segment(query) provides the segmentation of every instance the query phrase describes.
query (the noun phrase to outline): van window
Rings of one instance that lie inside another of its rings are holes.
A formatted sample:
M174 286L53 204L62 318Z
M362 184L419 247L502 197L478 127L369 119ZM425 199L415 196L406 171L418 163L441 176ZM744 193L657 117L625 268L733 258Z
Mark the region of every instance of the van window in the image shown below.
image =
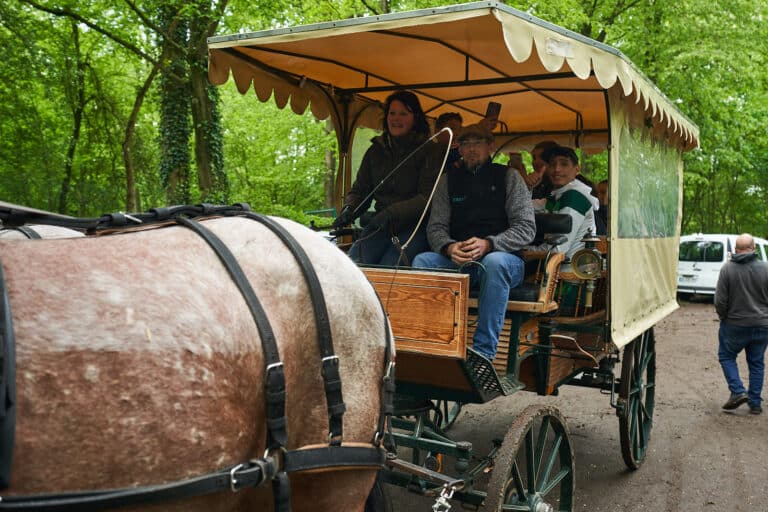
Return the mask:
M724 258L724 248L722 242L712 241L685 241L680 243L679 261L696 262L721 262Z
M766 260L766 256L768 256L768 246L766 245L760 244L756 244L756 246L755 250L758 255L758 258L764 261Z

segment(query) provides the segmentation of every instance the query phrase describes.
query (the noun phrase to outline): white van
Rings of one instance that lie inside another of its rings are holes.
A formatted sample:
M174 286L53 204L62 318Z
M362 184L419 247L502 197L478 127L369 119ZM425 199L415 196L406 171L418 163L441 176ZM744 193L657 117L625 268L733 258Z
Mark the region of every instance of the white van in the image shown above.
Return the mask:
M678 270L678 294L684 298L693 294L714 295L719 273L722 266L730 257L734 251L735 241L738 235L728 234L696 234L692 235L681 236L680 240ZM755 244L755 249L760 259L766 262L768 254L768 241L754 236Z

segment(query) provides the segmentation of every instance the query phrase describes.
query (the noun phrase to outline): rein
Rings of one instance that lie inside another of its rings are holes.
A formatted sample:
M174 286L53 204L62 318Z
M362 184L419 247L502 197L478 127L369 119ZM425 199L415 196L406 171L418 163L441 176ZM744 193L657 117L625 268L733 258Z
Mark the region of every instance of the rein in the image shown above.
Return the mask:
M343 432L343 415L346 409L343 399L338 357L334 351L327 308L318 277L306 253L293 236L275 221L265 216L252 212L247 204L241 203L231 207L206 205L180 206L154 209L145 214L111 214L95 219L77 219L52 216L47 218L37 211L22 212L35 218L26 221L87 230L91 233L145 224L175 222L197 233L215 252L240 291L252 315L261 339L265 360L267 447L263 458L255 459L209 474L168 484L132 488L0 498L0 510L34 510L56 512L72 510L97 511L132 505L193 497L228 490L235 492L246 487L257 487L271 481L276 512L290 511L290 492L289 473L337 467L384 468L387 454L381 445L393 411L394 373L391 336L384 312L386 341L380 415L371 445L357 446L342 446ZM285 378L275 337L267 316L255 292L233 253L214 233L191 217L210 216L242 216L261 223L273 232L291 252L299 265L309 290L315 318L329 421L329 441L327 445L301 447L293 450L287 450L287 421L285 415ZM0 313L7 322L0 322L0 333L5 349L4 364L9 360L7 354L8 338L13 339L11 317L0 266ZM0 437L0 479L7 454L7 474L9 478L14 425L11 409L10 437ZM4 367L2 383L15 375ZM4 210L0 207L0 219L8 225ZM7 422L3 421L0 436L7 431ZM11 223L20 221L22 214L11 217Z

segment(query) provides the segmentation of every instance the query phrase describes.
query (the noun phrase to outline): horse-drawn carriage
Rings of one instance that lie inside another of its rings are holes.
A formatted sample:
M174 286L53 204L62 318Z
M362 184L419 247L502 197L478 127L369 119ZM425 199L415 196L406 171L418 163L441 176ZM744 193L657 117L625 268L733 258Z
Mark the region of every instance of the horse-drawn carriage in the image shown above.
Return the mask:
M170 500L162 509L223 510L273 506L269 493L239 490L272 482L284 510L285 484L278 474L290 472L298 509L341 510L362 508L378 467L381 480L435 497L435 510L445 510L451 498L489 510L573 510L575 467L566 421L553 405L529 405L512 420L507 435L482 454L449 433L464 403L482 403L523 390L553 396L562 385L580 385L605 391L618 414L622 455L629 468L638 468L645 457L653 421L655 362L654 324L674 310L681 199L682 152L697 146L697 129L619 52L495 2L479 3L210 39L210 78L223 84L231 74L242 93L253 87L259 99L333 120L341 155L335 198L340 202L354 175L351 152L357 127L380 127L382 100L395 89L414 90L430 116L458 110L469 123L482 117L488 99L502 104L497 147L520 150L546 137L590 152L607 151L610 196L608 236L589 238L569 262L553 250L539 255L538 270L509 298L499 354L490 362L470 347L478 303L464 274L395 268L357 268L330 244L296 225L251 214L245 207L158 209L142 215L114 214L82 225L111 235L73 239L0 242L0 333L3 369L0 385L0 479L5 487L0 510L93 510ZM369 281L385 307L397 344L396 415L385 433L390 371L384 318ZM13 224L21 219L78 227L78 221L0 204L0 216ZM375 511L386 499L378 483L367 503ZM261 389L280 374L290 385ZM339 402L338 374L343 381L345 402ZM321 341L332 333L337 352ZM275 359L275 337L283 360Z
M585 153L606 152L609 172L608 235L586 239L584 248L567 261L557 252L526 256L540 259L538 270L510 295L498 356L491 362L471 350L471 333L478 306L464 274L398 268L363 268L386 307L397 345L397 391L395 429L388 438L410 462L392 457L382 479L437 498L436 507L446 506L448 497L491 510L573 510L574 464L567 427L560 413L550 405L530 406L514 420L506 437L486 454L474 454L470 443L452 439L447 431L464 403L481 403L522 390L553 396L563 384L596 388L608 395L619 419L621 452L628 468L639 468L645 456L653 423L655 372L654 324L676 309L675 282L682 192L682 153L697 146L698 130L621 52L493 1L469 4L209 39L210 79L220 85L231 76L243 94L252 88L262 102L273 98L278 106L333 120L341 156L336 181L336 200L339 205L354 176L352 152L358 127L380 128L382 100L391 92L406 89L416 93L429 117L457 110L468 123L482 119L488 100L501 103L500 125L494 134L498 149L527 150L544 138L579 148ZM488 484L474 485L490 472Z

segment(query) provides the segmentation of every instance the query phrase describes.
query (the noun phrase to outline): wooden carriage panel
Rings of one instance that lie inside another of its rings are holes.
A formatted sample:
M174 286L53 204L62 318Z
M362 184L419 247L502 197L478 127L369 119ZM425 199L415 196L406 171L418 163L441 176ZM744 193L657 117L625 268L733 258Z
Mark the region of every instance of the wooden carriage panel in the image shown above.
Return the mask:
M496 355L493 361L493 366L500 375L506 374L509 355L509 349L512 325L512 318L506 317L499 338ZM521 324L519 332L519 343L517 343L517 348L518 356L533 348L532 346L538 343L538 318L532 318ZM467 344L471 347L476 326L477 316L474 314L470 314L468 323L467 334Z
M396 373L398 383L402 382L465 392L472 393L473 388L459 361L452 358L437 357L406 351L397 355L397 368Z
M396 269L362 268L383 303L388 315L395 339L397 353L407 352L462 359L466 358L467 304L469 293L469 276L464 274ZM428 367L421 370L429 373Z

